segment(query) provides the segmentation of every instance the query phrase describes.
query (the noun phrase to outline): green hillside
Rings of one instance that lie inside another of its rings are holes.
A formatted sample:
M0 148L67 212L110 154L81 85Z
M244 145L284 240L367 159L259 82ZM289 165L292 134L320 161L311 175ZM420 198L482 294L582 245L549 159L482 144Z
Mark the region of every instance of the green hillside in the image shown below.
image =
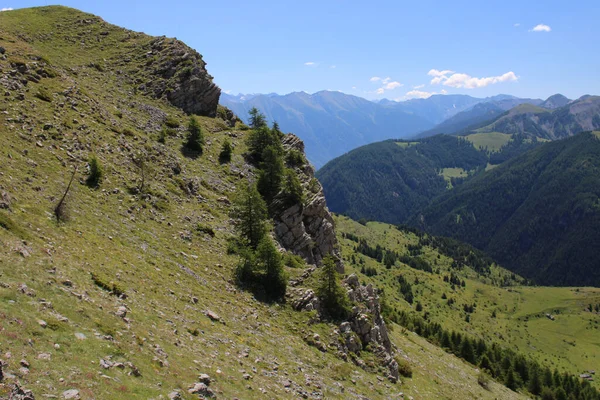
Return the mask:
M560 288L523 286L521 278L487 260L485 255L442 238L434 238L412 230L373 221L363 225L340 215L336 219L340 241L349 271L354 271L362 281L383 289L390 318L396 319L409 329L424 335L437 324L449 332L461 333L475 340L482 340L489 346L495 343L498 347L513 349L527 360L534 360L554 374L567 372L577 375L598 365L600 355L597 337L600 328L596 304L600 304L600 288ZM375 254L368 254L367 248L381 248L384 256L380 262ZM388 253L398 253L401 257L391 264L386 262ZM441 345L441 334L428 338L431 342ZM455 351L447 346L447 352Z
M434 233L458 238L486 251L508 268L540 283L562 285L600 286L600 276L595 251L600 245L597 229L600 222L599 204L600 188L599 174L600 162L600 142L596 134L583 133L571 138L545 144L517 157L441 196L411 221Z
M429 204L431 200L483 171L490 164L499 164L531 148L537 146L538 142L522 137L495 133L490 135L484 134L475 134L464 137L439 135L414 141L385 141L361 147L331 161L317 172L317 176L323 185L329 206L332 211L347 215L357 220L362 218L393 223L404 223L413 215Z
M233 205L240 205L238 194L250 179L266 182L267 168L248 163L248 142L261 136L238 121L224 108L217 108L219 93L199 54L174 38L152 37L110 25L97 17L62 6L0 12L0 84L4 90L0 102L0 306L0 398L189 399L204 397L257 399L272 398L392 399L406 397L436 399L449 393L470 399L525 398L493 381L485 388L478 383L478 369L415 335L405 335L401 328L389 322L390 351L382 355L372 340L350 354L342 352L340 325L322 318L316 311L297 311L295 292L306 293L321 275L290 253L301 247L281 248L289 281L287 301L262 302L234 278L240 264L238 230ZM326 235L333 230L321 191L294 135L284 135L272 157L285 157L285 184L274 200L301 181L300 198L287 213L310 211L321 236L301 237L314 255L322 249L329 251L336 242ZM404 375L394 384L380 360L385 355L388 365L401 361ZM361 321L370 325L374 318L358 300L351 305L359 308ZM269 252L268 266L280 262L279 252ZM379 296L373 295L367 303L379 311ZM277 201L272 201L269 210L277 224ZM260 276L265 260L250 270ZM367 287L354 288L368 293Z

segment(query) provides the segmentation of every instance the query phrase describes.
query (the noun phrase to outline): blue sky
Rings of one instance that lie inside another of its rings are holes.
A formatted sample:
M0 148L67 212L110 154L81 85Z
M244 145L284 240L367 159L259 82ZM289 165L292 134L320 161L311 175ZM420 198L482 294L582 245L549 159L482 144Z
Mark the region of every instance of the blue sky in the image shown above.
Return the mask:
M177 37L203 54L209 71L224 91L234 93L288 93L294 91L338 90L370 99L423 97L433 93L463 93L481 97L504 93L525 97L546 97L558 92L574 99L585 94L600 94L600 48L597 25L600 15L600 2L596 0L568 1L430 1L426 0L410 1L315 0L195 1L180 0L162 1L65 0L62 4L96 14L114 24L155 35ZM54 4L43 0L0 0L0 9Z

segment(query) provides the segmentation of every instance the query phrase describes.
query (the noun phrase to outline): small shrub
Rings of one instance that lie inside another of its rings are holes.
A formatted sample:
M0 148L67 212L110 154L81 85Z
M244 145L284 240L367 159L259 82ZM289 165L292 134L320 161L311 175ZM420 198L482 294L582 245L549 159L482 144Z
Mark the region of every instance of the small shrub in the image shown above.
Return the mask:
M198 232L206 234L212 237L215 237L215 233L212 227L199 223L196 228L196 229Z
M102 180L103 172L99 162L95 156L92 156L89 162L89 174L86 180L86 185L92 188L97 188Z
M166 129L162 129L159 133L157 139L158 142L164 144L166 143L166 139L167 135Z
M117 284L113 282L108 281L102 277L92 272L91 271L91 276L93 281L97 286L115 296L120 296L124 295L124 289Z
M296 269L300 269L305 267L305 263L303 259L300 256L289 253L287 253L284 257L284 263L287 267Z
M39 87L37 92L35 93L35 97L36 97L41 100L48 102L52 102L53 97L52 96L52 95L47 89L43 87Z
M286 162L289 166L294 167L300 167L304 165L305 163L305 157L300 151L293 149L287 153L286 158Z
M250 128L249 126L243 123L239 123L239 126L237 128L238 130L245 131L249 130Z
M221 164L228 163L231 161L232 154L233 150L233 148L230 141L226 138L224 142L223 143L221 151L219 155L219 161Z
M180 125L179 121L174 117L172 116L168 116L165 120L165 125L169 128L178 128Z
M490 378L488 374L483 370L479 372L478 379L478 384L482 387L487 390L490 390Z
M401 358L397 357L396 360L398 364L399 374L404 377L408 377L408 378L412 377L412 368L408 361L403 358Z
M191 116L189 121L188 128L188 132L185 143L185 147L190 150L202 153L203 149L204 142L204 138L202 130L197 120L194 116Z
M123 117L123 115L122 111L119 110L115 112L114 115L116 116L120 119L124 118Z
M121 132L123 135L131 137L135 136L135 135L134 131L129 128L124 128Z

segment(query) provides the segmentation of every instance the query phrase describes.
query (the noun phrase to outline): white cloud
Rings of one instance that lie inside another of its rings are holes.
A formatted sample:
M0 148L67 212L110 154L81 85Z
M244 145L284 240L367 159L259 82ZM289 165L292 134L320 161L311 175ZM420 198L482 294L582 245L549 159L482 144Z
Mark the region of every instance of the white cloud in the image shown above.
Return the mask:
M551 31L551 27L547 25L543 24L538 24L529 31L538 32L549 32Z
M307 66L316 66L316 63L314 62L305 62L304 65Z
M336 67L336 65L331 65L330 67L331 69L335 69Z
M231 93L231 90L224 90L224 93L229 94Z
M413 89L420 89L424 87L426 85L422 84L421 85L417 85L413 86Z
M354 90L358 88L356 86L352 86L352 90L353 88Z
M454 71L448 70L442 70L442 71L435 69L431 69L428 73L428 75L436 77L444 76L449 74L454 73Z
M382 94L386 91L389 90L393 90L399 87L403 86L403 84L397 81L392 81L391 77L382 78L377 76L370 77L370 81L374 83L381 82L382 86L375 91L374 93L378 94Z
M9 11L13 10L13 8L2 8L1 10L0 8L0 12Z
M520 23L516 23L512 25L515 27L520 27L521 24Z
M411 90L405 94L404 99L415 99L413 98L425 99L437 94L447 94L447 90L442 90L439 92L431 92L416 90Z
M392 90L398 87L400 87L404 85L399 82L395 81L391 81L393 82L389 82L383 87L387 90Z
M433 85L438 84L442 84L446 86L457 88L465 88L469 89L485 87L492 84L511 81L517 81L518 79L514 72L510 71L502 75L496 76L478 78L462 73L453 73L453 71L446 70L442 71L434 70L430 70L428 75L435 77L429 82ZM448 76L451 72L453 75Z

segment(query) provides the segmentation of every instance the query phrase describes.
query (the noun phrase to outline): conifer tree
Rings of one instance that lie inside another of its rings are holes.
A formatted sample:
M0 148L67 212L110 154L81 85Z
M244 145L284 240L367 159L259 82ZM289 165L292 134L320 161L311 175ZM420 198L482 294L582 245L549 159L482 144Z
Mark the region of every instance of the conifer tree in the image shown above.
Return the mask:
M285 168L284 175L282 185L282 190L283 204L287 207L297 204L301 205L304 199L303 189L299 179L297 175L293 169Z
M257 185L259 191L267 203L271 203L274 197L278 194L280 190L284 172L284 168L282 155L275 146L269 146L262 152L262 161L260 165L259 175Z
M323 259L323 263L321 268L320 279L317 289L317 294L321 303L324 312L332 319L342 319L349 313L349 301L346 292L340 283L340 282L334 259L330 256L328 256Z
M510 367L507 372L505 378L505 386L506 386L513 391L517 389L517 383L516 379L514 375L513 369L514 368Z
M255 184L249 184L243 187L236 197L232 211L232 217L239 219L236 228L242 240L247 243L249 247L253 250L257 248L259 243L267 233L267 208L265 203L257 189Z
M260 112L256 107L254 107L249 111L250 117L250 126L254 129L263 128L261 127L266 127L267 124L265 115Z
M231 143L228 138L226 138L223 143L220 154L219 155L219 162L222 164L229 163L231 160L233 149Z
M256 260L259 265L260 271L264 274L261 283L266 294L269 298L277 300L283 298L285 294L287 284L287 280L284 272L282 256L277 250L271 238L267 234L260 242L257 248L256 255Z
M535 395L540 395L540 394L542 390L542 385L538 368L536 366L532 366L530 373L528 387L529 392L530 392Z
M201 153L202 153L203 149L204 142L204 138L202 130L198 122L194 116L191 116L188 125L188 132L186 137L185 146L187 149Z

